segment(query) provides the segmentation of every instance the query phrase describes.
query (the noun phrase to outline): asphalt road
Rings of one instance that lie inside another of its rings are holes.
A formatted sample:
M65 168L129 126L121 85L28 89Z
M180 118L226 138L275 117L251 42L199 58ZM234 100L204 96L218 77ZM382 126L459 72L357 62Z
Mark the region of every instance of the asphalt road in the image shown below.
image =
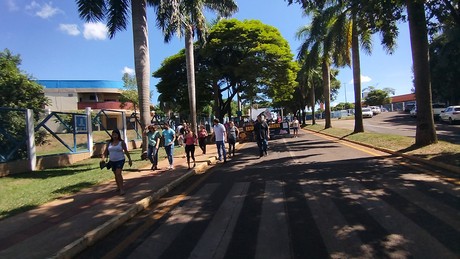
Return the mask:
M392 112L384 112L371 118L367 118L363 119L364 127L366 132L371 132L387 134L394 134L411 137L415 137L416 131L416 118L411 117L408 113ZM456 144L460 144L460 125L451 125L437 121L435 123L438 139ZM354 120L334 119L332 121L332 127L343 128L353 130L354 128ZM316 122L324 124L324 120L319 120Z
M162 199L158 204L142 213L81 254L78 258L302 258L460 258L460 189L431 171L432 170L391 155L311 133L302 132L301 137L271 140L268 157L259 158L255 143L247 143L240 148L237 155L224 164L218 164L204 174L195 176Z

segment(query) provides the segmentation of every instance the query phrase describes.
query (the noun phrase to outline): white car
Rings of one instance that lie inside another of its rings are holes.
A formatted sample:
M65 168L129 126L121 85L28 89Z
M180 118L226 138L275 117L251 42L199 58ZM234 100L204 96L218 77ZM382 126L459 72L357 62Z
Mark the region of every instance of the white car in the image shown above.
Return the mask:
M444 121L448 122L451 124L460 121L460 105L458 106L450 106L446 108L445 109L445 110L441 112L440 117L441 120Z
M415 118L417 115L417 109L415 105L414 108L413 107L410 111L410 116Z
M381 113L381 111L380 107L376 106L370 106L371 111L372 109L373 115L376 115Z
M372 110L370 109L372 108L362 108L362 114L363 118L372 118L373 116L374 115Z
M439 103L433 103L432 105L433 115L435 120L437 120L439 119L441 114L445 109L446 108L445 104Z

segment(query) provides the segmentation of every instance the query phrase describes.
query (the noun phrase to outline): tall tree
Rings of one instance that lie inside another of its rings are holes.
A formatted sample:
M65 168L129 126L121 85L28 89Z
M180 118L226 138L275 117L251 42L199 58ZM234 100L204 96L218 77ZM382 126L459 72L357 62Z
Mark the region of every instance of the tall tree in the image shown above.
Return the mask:
M192 129L197 130L196 96L195 87L195 73L194 46L193 42L196 35L199 40L204 40L207 30L206 20L204 14L204 8L209 11L213 11L217 12L219 17L227 17L237 11L237 4L232 0L196 0L192 1L180 0L159 0L160 4L157 7L158 12L157 20L158 26L163 30L165 42L168 42L175 34L179 37L185 36L185 49L186 55L187 77L189 101Z
M212 83L214 91L216 110L220 119L231 109L231 101L239 92L242 99L251 101L264 96L271 98L275 103L292 97L296 84L295 79L298 69L298 65L294 60L288 43L276 28L262 23L256 20L249 20L239 21L235 19L219 21L212 29L209 35L206 46L203 50L203 55L206 59L205 63L207 69L212 76ZM228 93L226 100L221 94L226 92Z
M312 9L307 8L305 11L306 14L313 14L312 22L310 26L305 26L299 29L296 36L304 41L299 50L298 57L305 60L305 64L312 68L321 65L323 88L323 99L325 106L325 128L331 128L331 110L330 105L331 95L330 91L331 87L330 81L331 75L331 63L339 67L349 63L348 47L345 43L348 36L347 25L342 16L337 16L333 8L323 10L314 8Z
M400 12L399 5L395 5L392 1L385 1L371 0L367 1L353 0L344 1L328 0L287 0L289 4L295 2L299 3L308 11L315 11L314 20L317 16L319 21L324 20L322 28L331 27L332 35L341 35L341 38L334 38L335 46L341 46L351 51L351 64L353 71L353 76L355 96L355 127L354 132L363 132L364 130L361 109L361 93L360 52L359 54L360 47L369 54L371 53L371 35L376 32L380 32L382 39L382 44L390 54L395 46L395 39L397 32L396 20L399 19ZM334 56L340 61L350 64L349 54ZM321 33L317 33L317 40L322 43ZM335 48L334 50L342 50L342 48ZM316 24L312 21L312 27ZM312 30L313 31L322 32L319 30ZM326 37L327 33L322 36Z
M431 84L429 60L429 53L427 31L427 24L425 14L424 1L406 0L409 23L411 45L413 64L415 90L417 109L416 145L421 146L425 146L430 144L437 143L436 128L435 130L432 106L432 101Z
M148 37L148 31L146 9L148 3L153 4L154 1L138 0L118 0L114 1L104 0L76 0L80 17L87 21L99 21L103 22L107 20L108 31L110 39L114 37L117 31L126 30L127 27L128 13L131 9L131 16L133 35L134 56L135 66L135 71L138 90L141 121L142 128L150 122L150 63ZM142 150L145 151L147 146L147 138L143 137L142 146Z

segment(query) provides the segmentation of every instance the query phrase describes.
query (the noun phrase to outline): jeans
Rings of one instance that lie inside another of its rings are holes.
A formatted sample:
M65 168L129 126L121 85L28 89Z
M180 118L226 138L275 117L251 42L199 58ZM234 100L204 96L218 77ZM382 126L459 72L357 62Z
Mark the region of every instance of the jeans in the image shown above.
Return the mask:
M229 155L235 155L235 150L236 140L231 138L228 139L229 149Z
M218 159L221 160L222 160L222 151L223 153L223 158L225 162L226 160L226 152L225 145L224 141L218 141L214 142L216 143L218 155Z
M158 151L156 147L154 146L148 145L147 155L149 159L152 164L152 165L156 166L158 162Z
M169 163L169 165L173 165L173 158L174 144L169 145L165 146L165 150Z
M260 156L262 156L267 153L268 141L265 139L258 139L257 142L259 149Z

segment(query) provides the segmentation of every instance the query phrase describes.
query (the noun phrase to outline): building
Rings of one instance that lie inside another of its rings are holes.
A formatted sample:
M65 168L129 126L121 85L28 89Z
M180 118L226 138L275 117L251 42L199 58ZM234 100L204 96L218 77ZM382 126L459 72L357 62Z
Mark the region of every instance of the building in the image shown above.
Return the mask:
M407 94L389 97L391 98L390 104L385 105L385 109L386 108L391 111L403 111L408 112L415 106L416 100L415 93L410 93L412 94Z
M45 96L51 100L51 104L47 108L53 111L69 111L84 110L87 106L94 110L107 109L122 109L120 99L123 88L123 81L93 80L36 80L40 85L44 86L44 90ZM122 108L125 110L133 110L133 103L129 103Z
M105 113L108 115L101 118L102 125L107 129L120 128L122 123L121 116L121 112L125 112L128 121L134 111L134 107L132 103L125 103L123 106L120 100L124 84L122 81L96 80L37 80L37 82L44 87L44 95L52 101L45 109L55 112L74 112L78 110L83 110L89 107L96 112L103 110L110 110Z

